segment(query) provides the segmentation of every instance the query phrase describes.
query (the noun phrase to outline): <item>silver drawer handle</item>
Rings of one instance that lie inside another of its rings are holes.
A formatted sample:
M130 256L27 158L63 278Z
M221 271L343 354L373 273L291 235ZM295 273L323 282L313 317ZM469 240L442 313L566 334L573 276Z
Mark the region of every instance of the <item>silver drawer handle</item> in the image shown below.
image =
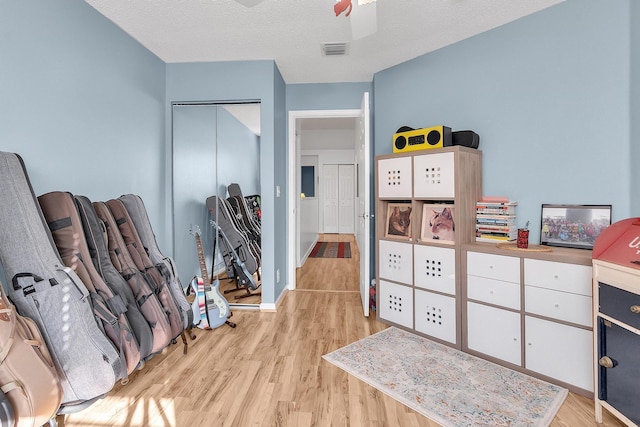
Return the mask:
M634 305L630 307L630 311L633 313L638 314L640 314L640 305Z

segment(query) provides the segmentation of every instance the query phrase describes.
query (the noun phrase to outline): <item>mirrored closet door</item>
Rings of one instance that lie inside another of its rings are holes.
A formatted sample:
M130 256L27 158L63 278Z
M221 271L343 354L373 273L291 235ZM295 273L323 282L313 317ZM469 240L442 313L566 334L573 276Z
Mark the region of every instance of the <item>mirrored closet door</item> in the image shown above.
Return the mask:
M220 292L231 306L257 306L261 303L260 288L261 229L260 166L260 102L243 102L239 103L173 103L172 110L174 257L183 286L187 286L194 276L208 278L210 282L218 284Z

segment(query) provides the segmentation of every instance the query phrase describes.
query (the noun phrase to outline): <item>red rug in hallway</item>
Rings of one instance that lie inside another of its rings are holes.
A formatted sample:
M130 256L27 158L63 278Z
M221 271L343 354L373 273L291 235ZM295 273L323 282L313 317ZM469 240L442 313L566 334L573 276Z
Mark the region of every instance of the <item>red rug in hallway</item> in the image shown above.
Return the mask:
M317 242L309 256L311 258L351 258L351 251L349 242Z

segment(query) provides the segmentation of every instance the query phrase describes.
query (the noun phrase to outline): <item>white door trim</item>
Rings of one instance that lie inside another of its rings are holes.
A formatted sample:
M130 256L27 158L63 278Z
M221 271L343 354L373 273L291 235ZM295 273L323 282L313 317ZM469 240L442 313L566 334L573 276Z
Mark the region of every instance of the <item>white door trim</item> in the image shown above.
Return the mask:
M296 246L299 239L299 196L300 192L297 188L300 159L300 144L296 134L297 124L297 120L308 118L335 118L350 117L357 118L361 116L361 109L342 109L340 110L307 110L289 111L288 120L288 170L287 194L289 195L287 205L287 215L289 216L287 233L288 249L287 259L288 275L287 273L288 281L287 288L293 291L296 287Z

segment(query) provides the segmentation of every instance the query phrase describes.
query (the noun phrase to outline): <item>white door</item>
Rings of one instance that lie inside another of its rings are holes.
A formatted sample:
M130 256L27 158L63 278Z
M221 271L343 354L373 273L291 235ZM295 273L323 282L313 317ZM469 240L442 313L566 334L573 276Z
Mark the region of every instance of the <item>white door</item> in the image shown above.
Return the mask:
M356 238L360 254L360 291L364 315L369 317L369 292L370 270L370 223L371 219L370 210L370 125L369 98L369 93L365 92L363 97L360 114L356 126L356 150L357 198Z
M338 232L342 234L354 234L355 211L354 190L354 165L339 165L339 176L338 191L339 195L338 206Z
M339 233L339 217L338 213L339 195L339 169L338 165L324 165L323 168L322 188L323 210L323 233Z

